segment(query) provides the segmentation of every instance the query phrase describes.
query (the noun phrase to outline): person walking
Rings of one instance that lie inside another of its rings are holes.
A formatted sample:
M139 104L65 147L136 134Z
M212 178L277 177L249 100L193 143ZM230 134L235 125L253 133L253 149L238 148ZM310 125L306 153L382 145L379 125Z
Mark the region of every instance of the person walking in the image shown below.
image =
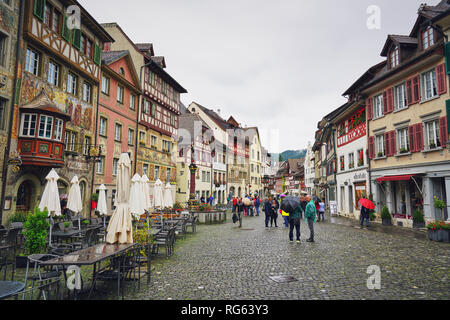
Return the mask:
M234 213L238 212L236 211L238 203L238 199L235 197L233 197L233 202L232 200L233 207L232 212Z
M305 199L308 203L306 207L305 214L305 220L307 223L310 230L310 238L306 241L309 242L315 242L314 239L314 225L317 213L316 208L314 201L312 201L310 196L308 195Z
M249 207L249 216L253 217L254 215L254 198L252 197L251 196L250 201L251 201Z
M318 222L324 222L325 218L324 219L325 209L325 204L323 200L319 199L319 203L318 218Z
M294 211L293 213L290 213L289 218L289 223L290 229L289 234L290 242L293 243L294 237L293 239L294 233L293 235L294 227L296 230L296 235L297 243L300 244L301 242L300 238L301 234L300 227L301 222L301 218L303 211L303 210L300 204Z
M272 202L272 209L271 222L271 226L272 228L274 223L275 225L275 227L278 228L277 224L277 220L278 214L279 204L277 200L275 198Z
M255 204L256 215L258 218L259 214L259 213L261 201L258 195L255 199L254 205Z
M363 206L361 206L360 221L361 229L363 229L364 224L364 220L366 220L366 228L369 229L370 211L369 209Z
M266 228L269 228L269 220L270 222L272 215L273 217L273 210L272 201L271 197L269 197L264 204L265 218L265 224Z
M303 218L303 214L306 210L306 207L308 203L305 199L305 198L303 195L300 199L301 203L300 201L300 204L302 208L302 216Z

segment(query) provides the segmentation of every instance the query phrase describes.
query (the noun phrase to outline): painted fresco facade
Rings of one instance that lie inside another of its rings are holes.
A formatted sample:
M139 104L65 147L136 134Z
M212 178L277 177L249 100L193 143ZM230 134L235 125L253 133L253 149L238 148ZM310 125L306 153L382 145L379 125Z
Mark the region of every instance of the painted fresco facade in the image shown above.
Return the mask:
M0 37L1 45L3 49L0 53L0 147L0 200L0 210L1 214L0 219L0 225L2 220L6 221L7 217L12 211L12 204L13 198L10 194L6 199L3 193L5 188L4 181L11 170L13 170L13 166L9 165L6 160L13 158L17 155L11 155L11 151L8 147L8 136L10 129L10 119L14 104L14 84L16 76L17 39L18 30L20 5L18 0L12 0L8 3L4 2L0 2ZM5 216L3 220L1 216Z
M25 2L24 15L23 50L21 64L20 94L15 110L11 139L11 149L28 158L29 162L24 164L17 173L8 173L6 197L12 197L11 212L32 209L38 204L45 185L45 177L54 166L60 178L58 182L59 191L62 198L69 193L70 182L74 175L78 176L85 206L82 214L88 217L90 213L90 196L92 191L93 171L93 163L88 160L91 148L95 146L95 120L97 101L97 90L100 78L101 50L104 41L113 41L108 34L81 8L81 29L69 29L65 19L66 5L58 1L42 1L36 0ZM45 101L53 106L42 112L43 107L35 104L40 101ZM57 157L63 159L63 164L56 162ZM29 112L32 105L36 111Z

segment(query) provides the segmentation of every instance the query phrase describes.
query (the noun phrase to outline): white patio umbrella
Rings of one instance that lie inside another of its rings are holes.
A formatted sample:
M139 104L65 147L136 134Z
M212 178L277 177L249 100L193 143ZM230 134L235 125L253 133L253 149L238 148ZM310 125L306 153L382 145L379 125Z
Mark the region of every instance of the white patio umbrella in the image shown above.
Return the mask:
M141 179L142 193L143 191L144 199L145 209L147 212L147 225L149 221L148 218L151 210L150 191L149 179L148 179L147 175L144 174Z
M53 168L46 177L47 183L43 192L39 206L39 208L42 212L46 207L49 213L50 223L49 245L51 242L51 236L53 221L52 216L61 216L61 208L60 203L59 192L57 184L57 180L60 178Z
M79 229L81 229L80 222L80 215L83 208L83 206L81 196L81 192L79 184L78 176L74 176L71 182L71 186L68 199L67 206L68 209L78 214L78 223Z
M145 213L146 205L145 201L145 197L143 193L142 183L141 182L141 178L139 174L135 174L132 179L131 182L130 199L129 197L130 210L131 214L137 219L139 219L141 215Z
M172 208L174 204L172 194L171 187L170 183L167 183L165 187L164 194L164 207L167 208ZM171 217L172 219L172 214Z
M163 185L160 179L157 179L154 186L154 192L153 199L154 207L156 208L163 209L164 207L163 187ZM161 224L163 221L163 214L161 214Z
M162 183L160 179L159 179L155 182L154 191L154 207L162 209L164 207L163 198L163 190Z
M145 209L150 212L151 208L150 192L149 177L148 179L147 175L143 175L141 179L141 182L145 200Z
M132 228L132 218L128 201L129 201L130 189L130 182L131 162L128 153L122 153L119 159L118 167L116 200L117 206L112 216L108 226L106 239L107 243L112 244L117 243L122 244L129 243L133 243Z
M104 227L105 227L107 211L107 207L106 192L105 193L106 188L104 184L102 184L99 188L99 196L97 208L97 211L99 211L99 214L103 216Z

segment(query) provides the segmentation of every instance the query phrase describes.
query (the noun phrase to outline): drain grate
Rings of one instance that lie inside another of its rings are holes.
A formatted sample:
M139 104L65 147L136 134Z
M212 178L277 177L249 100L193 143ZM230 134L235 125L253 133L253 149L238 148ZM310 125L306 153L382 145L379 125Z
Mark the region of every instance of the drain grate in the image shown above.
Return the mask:
M291 276L286 276L282 275L284 276L269 276L270 279L278 283L288 283L298 281L297 279Z
M253 231L256 229L242 229L242 228L239 230L244 231Z

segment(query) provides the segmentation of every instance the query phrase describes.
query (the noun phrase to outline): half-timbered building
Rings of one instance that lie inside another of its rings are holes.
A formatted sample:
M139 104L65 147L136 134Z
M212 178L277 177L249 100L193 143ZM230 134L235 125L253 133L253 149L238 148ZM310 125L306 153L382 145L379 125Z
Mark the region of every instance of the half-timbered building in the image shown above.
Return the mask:
M93 189L93 165L99 150L96 146L95 131L96 133L95 119L97 108L97 89L99 85L101 73L101 50L103 43L114 41L111 37L76 0L32 0L24 2L23 42L20 65L21 74L18 80L20 91L15 109L11 138L11 149L21 155L23 162L19 170L8 174L6 195L12 197L11 211L29 210L38 204L45 184L45 177L52 168L56 168L59 176L58 187L62 199L67 196L73 176L77 175L79 179L84 207L82 215L90 216L89 200Z

